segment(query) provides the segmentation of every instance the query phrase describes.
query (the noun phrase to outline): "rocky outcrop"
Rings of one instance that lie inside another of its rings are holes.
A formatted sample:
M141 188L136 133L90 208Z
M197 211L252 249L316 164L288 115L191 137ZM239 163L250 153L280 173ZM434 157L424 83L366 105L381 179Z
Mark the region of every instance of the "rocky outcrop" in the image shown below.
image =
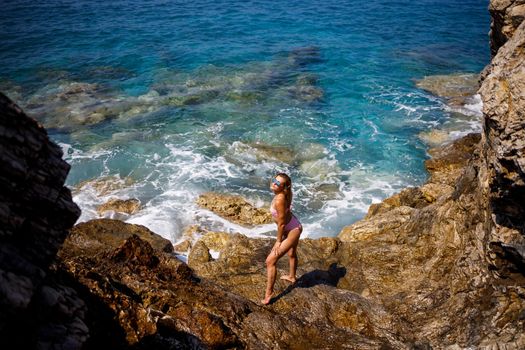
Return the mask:
M272 218L267 209L256 208L241 197L223 194L208 192L208 193L201 194L197 200L198 205L209 210L222 217L239 224L248 226L271 223L272 222Z
M109 211L124 213L130 215L135 213L139 211L141 207L140 201L134 198L128 199L119 199L113 198L107 202L97 207L97 212L101 217L105 213Z
M424 347L429 348L460 348L499 345L517 349L525 345L519 311L524 308L523 287L493 277L485 260L485 237L484 224L486 209L477 176L481 162L478 147L480 135L471 135L453 144L432 151L437 156L426 163L431 174L430 182L419 188L408 189L376 206L371 207L366 219L344 229L338 237L315 240L303 239L298 247L299 261L298 282L293 287L282 281L276 283L277 294L270 307L284 318L292 312L303 320L313 321L305 326L319 328L321 320L330 328L338 332L353 331L367 338L380 334L388 339L393 334L400 343L390 342L394 348ZM189 264L199 276L207 278L255 302L261 298L266 279L264 260L274 241L249 239L240 235L234 235L216 249L220 252L217 259L211 258L205 241L197 242L189 256ZM278 266L279 275L287 274L287 259L282 259ZM350 339L341 344L353 344Z
M204 349L242 348L257 349L296 348L332 348L332 344L370 349L406 347L390 329L394 320L363 298L351 292L334 293L334 287L320 283L311 289L305 289L301 298L287 298L286 308L281 309L261 307L251 299L259 297L260 286L253 283L238 284L236 288L224 288L224 283L210 283L210 279L197 279L188 266L167 253L155 248L144 239L150 239L150 234L138 236L134 225L98 219L94 228L89 228L87 223L76 226L60 251L58 269L69 277L84 300L88 311L84 320L90 335L83 348L94 348L185 349L189 348ZM217 243L216 248L227 252L231 249L231 263L228 269L233 271L242 266L248 279L249 272L259 270L259 279L264 278L261 268L269 241L252 240L240 235L230 235L229 240L245 243L243 252L239 252L238 245ZM337 268L333 268L334 280L342 273ZM202 251L210 261L208 248L203 246ZM221 240L208 239L210 245ZM194 248L193 254L199 257L198 248ZM311 250L314 257L323 254ZM222 275L228 280L228 276L223 270ZM329 340L325 335L328 331L331 335ZM253 263L249 268L244 264ZM190 258L200 262L205 260ZM241 292L251 290L251 294ZM114 223L119 229L113 229Z
M70 167L62 158L62 151L58 146L50 141L45 130L34 120L25 115L14 103L0 93L0 162L2 171L0 173L0 348L8 343L12 346L23 344L25 340L35 338L48 341L54 329L51 319L56 316L67 318L70 322L67 328L73 333L72 327L82 329L82 323L77 321L76 315L82 312L82 302L75 297L75 292L67 288L53 288L48 280L48 269L68 232L80 214L80 209L72 202L70 190L63 186ZM60 341L79 342L82 336L63 338ZM63 305L68 305L67 311L53 310L59 302ZM48 312L49 318L34 317L42 311Z
M502 276L518 273L523 277L525 273L525 120L525 23L522 23L516 30L513 38L500 48L497 55L493 60L480 90L484 101L483 168L484 172L481 179L485 195L490 204L487 224L489 252L491 264Z
M416 86L444 99L451 105L460 106L464 105L468 97L470 97L474 95L479 87L478 81L479 79L479 74L453 74L449 75L437 75L427 76L416 82Z
M501 46L503 46L509 39L513 37L515 32L525 17L525 1L521 0L491 0L489 6L489 10L491 14L490 44L492 56L494 57Z

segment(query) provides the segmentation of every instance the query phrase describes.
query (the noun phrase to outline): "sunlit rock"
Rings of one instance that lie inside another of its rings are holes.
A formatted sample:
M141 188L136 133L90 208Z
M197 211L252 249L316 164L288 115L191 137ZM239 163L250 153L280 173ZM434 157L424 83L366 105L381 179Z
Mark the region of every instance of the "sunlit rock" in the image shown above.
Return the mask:
M235 196L208 192L199 196L197 200L198 205L209 210L226 219L242 225L254 225L265 224L273 222L271 215L267 208L257 208L255 207L240 196Z
M105 213L109 211L113 211L123 213L130 215L134 214L140 210L141 206L140 201L134 198L130 199L119 199L113 198L107 202L97 207L97 212L101 217Z

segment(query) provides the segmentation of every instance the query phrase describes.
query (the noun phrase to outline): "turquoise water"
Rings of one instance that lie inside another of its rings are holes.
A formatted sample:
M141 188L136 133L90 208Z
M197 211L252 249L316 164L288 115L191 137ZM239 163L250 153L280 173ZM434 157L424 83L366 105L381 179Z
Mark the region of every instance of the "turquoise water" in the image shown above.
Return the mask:
M139 213L121 219L147 226L176 242L185 227L195 222L208 228L257 235L269 234L273 225L245 228L227 222L195 206L194 201L205 190L242 195L258 205L269 204L268 180L274 171L287 171L293 176L295 193L294 210L305 225L305 237L336 236L341 228L363 217L369 205L407 186L422 184L427 176L423 165L428 147L419 135L448 123L456 115L444 101L416 87L415 81L431 74L477 73L489 62L487 1L310 1L128 1L99 2L81 1L4 1L0 21L0 89L48 128L50 136L64 148L64 157L72 166L67 185L76 186L84 180L106 178L112 188L101 195L91 185L76 190L74 198L83 210L81 221L96 217L96 206L111 197L139 199L144 207Z

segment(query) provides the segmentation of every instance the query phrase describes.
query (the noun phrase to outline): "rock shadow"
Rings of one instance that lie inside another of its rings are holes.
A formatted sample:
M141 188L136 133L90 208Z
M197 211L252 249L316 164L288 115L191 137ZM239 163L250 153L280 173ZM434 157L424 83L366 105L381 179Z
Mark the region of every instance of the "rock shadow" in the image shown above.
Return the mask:
M275 297L270 300L270 304L272 304L291 292L294 288L309 288L318 285L327 285L331 286L336 287L340 279L345 276L347 271L344 266L340 266L336 263L332 263L327 270L322 270L318 269L308 272L304 274L294 283L290 285L284 290Z

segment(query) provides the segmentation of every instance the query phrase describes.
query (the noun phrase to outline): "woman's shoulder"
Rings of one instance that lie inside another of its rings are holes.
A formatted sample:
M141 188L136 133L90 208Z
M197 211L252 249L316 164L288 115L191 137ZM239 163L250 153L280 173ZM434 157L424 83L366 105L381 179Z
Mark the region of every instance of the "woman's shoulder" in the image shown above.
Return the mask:
M273 203L278 204L286 203L286 198L284 194L283 193L279 193L274 196Z

